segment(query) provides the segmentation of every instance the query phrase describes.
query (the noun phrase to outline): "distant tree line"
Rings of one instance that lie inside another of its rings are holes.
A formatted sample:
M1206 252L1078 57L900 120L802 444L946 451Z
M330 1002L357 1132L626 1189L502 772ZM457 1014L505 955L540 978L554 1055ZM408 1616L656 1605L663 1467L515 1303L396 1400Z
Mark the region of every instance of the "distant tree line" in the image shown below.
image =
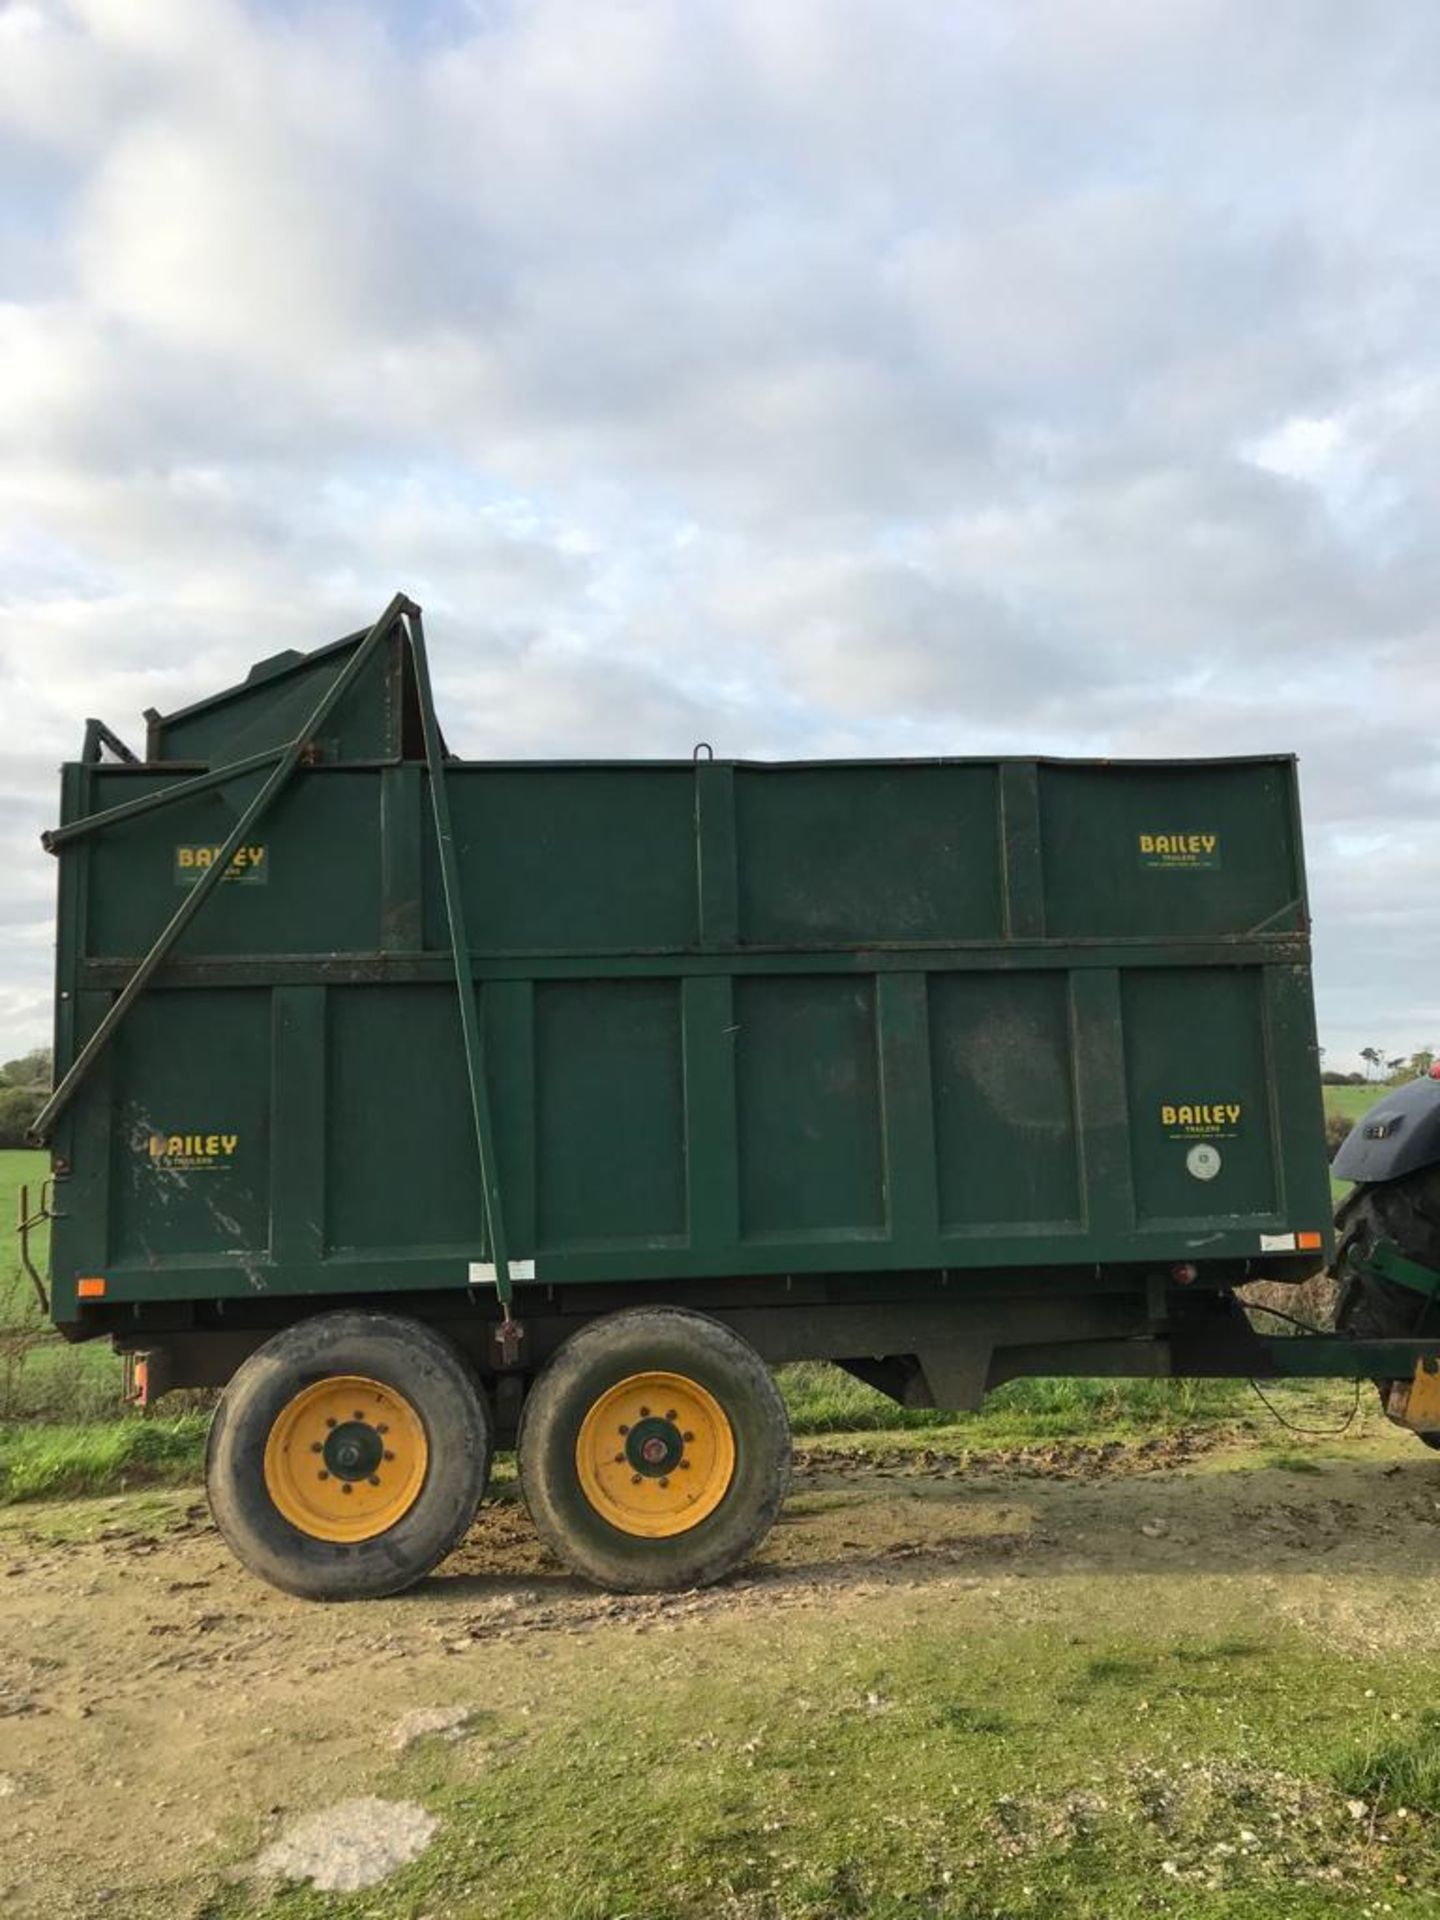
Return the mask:
M0 1068L0 1148L25 1147L27 1132L44 1105L52 1080L52 1056L48 1049L38 1048L22 1057L5 1063Z
M1323 1084L1336 1086L1397 1085L1428 1075L1436 1059L1435 1051L1424 1047L1409 1055L1388 1056L1383 1049L1373 1046L1360 1049L1359 1057L1366 1063L1364 1072L1322 1071L1321 1078Z

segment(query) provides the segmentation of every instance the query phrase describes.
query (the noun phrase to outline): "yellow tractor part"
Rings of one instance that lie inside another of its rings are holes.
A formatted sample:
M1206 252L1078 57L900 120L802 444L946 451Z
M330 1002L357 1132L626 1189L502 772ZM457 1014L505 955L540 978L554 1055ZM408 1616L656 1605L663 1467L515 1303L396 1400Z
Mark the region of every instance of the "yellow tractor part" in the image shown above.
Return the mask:
M364 1376L334 1375L313 1383L292 1398L277 1416L267 1439L264 1457L264 1482L276 1509L298 1530L320 1540L341 1543L365 1541L388 1531L410 1511L423 1488L428 1462L428 1441L424 1425L411 1403L396 1390Z
M1419 1433L1440 1433L1440 1361L1430 1358L1417 1361L1411 1381L1395 1381L1390 1387L1385 1410L1391 1420Z
M717 1399L699 1383L678 1373L658 1371L632 1375L605 1391L588 1410L576 1440L576 1466L581 1487L593 1508L622 1532L643 1538L669 1538L694 1528L715 1511L731 1485L737 1460L732 1424Z

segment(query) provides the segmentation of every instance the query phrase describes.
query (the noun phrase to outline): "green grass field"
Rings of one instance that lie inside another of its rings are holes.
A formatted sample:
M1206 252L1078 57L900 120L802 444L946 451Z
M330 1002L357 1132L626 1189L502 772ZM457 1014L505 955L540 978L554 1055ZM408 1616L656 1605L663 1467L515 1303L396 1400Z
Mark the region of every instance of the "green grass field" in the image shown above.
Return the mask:
M1357 1124L1388 1089L1383 1085L1350 1087L1327 1086L1323 1089L1326 1113L1341 1114ZM1331 1202L1337 1207L1349 1189L1350 1183L1331 1178Z
M771 1638L739 1619L710 1626L703 1651L691 1640L609 1648L606 1660L570 1667L542 1706L493 1706L482 1719L488 1759L433 1741L393 1766L386 1791L433 1809L441 1835L421 1861L384 1888L352 1896L231 1883L205 1911L210 1920L415 1920L426 1915L515 1920L979 1920L1268 1920L1433 1912L1432 1810L1436 1804L1436 1732L1415 1701L1440 1672L1434 1659L1407 1657L1402 1681L1262 1621L1187 1619L1181 1596L1148 1595L1156 1617L1127 1631L1112 1604L1057 1625L979 1617L924 1597L793 1624Z
M23 1268L14 1231L20 1185L28 1182L33 1206L48 1165L47 1154L10 1149L0 1151L0 1231L4 1231L0 1254L0 1447L7 1427L18 1422L90 1423L113 1418L120 1410L121 1364L101 1341L76 1348L56 1335L41 1312ZM37 1266L45 1272L47 1241L44 1229L34 1237L33 1250Z
M1356 1121L1363 1117L1382 1095L1390 1089L1383 1085L1361 1086L1326 1086L1323 1090L1326 1111L1336 1112Z

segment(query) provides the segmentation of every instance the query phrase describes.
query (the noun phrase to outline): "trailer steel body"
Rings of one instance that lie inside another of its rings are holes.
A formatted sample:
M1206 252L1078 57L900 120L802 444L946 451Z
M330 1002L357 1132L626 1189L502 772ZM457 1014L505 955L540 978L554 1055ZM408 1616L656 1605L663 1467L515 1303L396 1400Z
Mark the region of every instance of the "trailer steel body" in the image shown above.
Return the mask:
M462 762L444 747L416 607L400 595L373 626L324 649L262 661L239 687L149 723L143 757L95 722L62 790L55 1094L40 1122L53 1154L51 1311L66 1332L144 1355L152 1385L235 1383L212 1445L211 1477L263 1473L249 1516L220 1518L249 1564L302 1592L384 1591L419 1576L482 1481L492 1439L520 1433L522 1478L543 1532L572 1563L617 1586L713 1578L752 1544L779 1492L745 1485L752 1468L783 1484L774 1407L747 1359L832 1358L906 1402L963 1408L1020 1373L1411 1373L1424 1342L1260 1339L1232 1295L1243 1280L1304 1278L1330 1253L1330 1226L1295 769L1289 757L1122 763L1021 759L840 762ZM458 1445L435 1406L404 1393L411 1366L435 1368L480 1460L423 1541L402 1537ZM335 1379L375 1384L389 1415L302 1400L297 1342L311 1379L326 1377L326 1328L338 1339ZM410 1506L394 1507L384 1434L414 1418ZM320 1492L273 1477L301 1444L313 1451ZM270 1561L250 1537L268 1503L277 1518ZM308 1536L306 1501L331 1502L337 1517ZM291 1389L257 1414L260 1375ZM358 1372L366 1316L381 1343ZM355 1535L362 1502L387 1524Z

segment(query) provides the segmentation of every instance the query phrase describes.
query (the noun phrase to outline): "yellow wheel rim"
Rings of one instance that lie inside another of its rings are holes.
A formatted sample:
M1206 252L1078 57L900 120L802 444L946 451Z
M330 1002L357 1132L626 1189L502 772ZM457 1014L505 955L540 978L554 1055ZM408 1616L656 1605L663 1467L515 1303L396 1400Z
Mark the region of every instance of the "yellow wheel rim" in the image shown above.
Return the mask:
M665 1371L632 1375L606 1391L588 1410L577 1437L576 1462L580 1485L593 1508L624 1533L651 1538L670 1537L692 1529L712 1514L727 1492L734 1474L736 1455L733 1427L720 1404L706 1388L685 1376Z
M393 1527L412 1508L423 1486L428 1463L428 1443L424 1426L412 1405L394 1389L362 1376L334 1375L303 1389L279 1413L268 1436L264 1458L265 1485L276 1508L296 1529L321 1540L349 1543L371 1539Z

